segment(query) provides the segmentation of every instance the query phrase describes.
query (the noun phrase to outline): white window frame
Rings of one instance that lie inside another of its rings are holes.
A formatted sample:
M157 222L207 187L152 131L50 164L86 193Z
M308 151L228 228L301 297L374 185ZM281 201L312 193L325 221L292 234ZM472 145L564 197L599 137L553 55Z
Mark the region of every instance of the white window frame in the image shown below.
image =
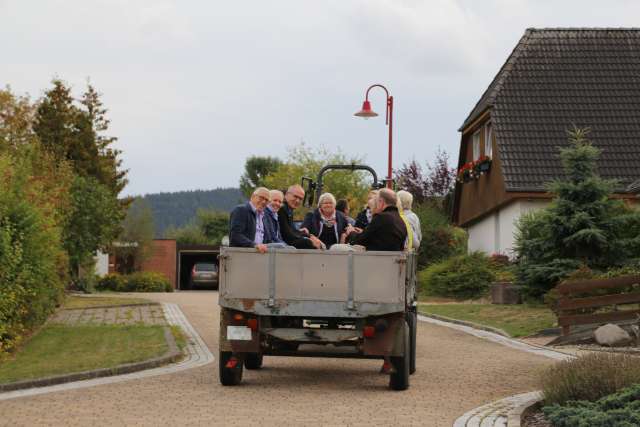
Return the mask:
M492 146L493 132L492 123L488 122L485 127L485 138L484 151L484 155L490 158L492 158Z
M480 130L477 130L472 136L472 149L473 161L479 160L480 156Z

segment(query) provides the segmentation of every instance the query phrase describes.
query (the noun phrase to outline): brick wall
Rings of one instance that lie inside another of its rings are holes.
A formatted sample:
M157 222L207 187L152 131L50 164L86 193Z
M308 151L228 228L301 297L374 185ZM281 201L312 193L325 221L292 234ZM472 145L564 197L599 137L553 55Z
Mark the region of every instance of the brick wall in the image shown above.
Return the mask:
M161 273L165 275L175 289L176 284L176 240L153 240L153 250L152 255L142 264L142 271L151 271Z

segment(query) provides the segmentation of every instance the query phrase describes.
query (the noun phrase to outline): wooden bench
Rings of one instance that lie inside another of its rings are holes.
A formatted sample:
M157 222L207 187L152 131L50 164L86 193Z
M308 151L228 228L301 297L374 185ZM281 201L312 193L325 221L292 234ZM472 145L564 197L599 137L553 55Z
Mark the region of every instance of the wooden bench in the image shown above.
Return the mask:
M560 297L558 303L558 323L562 328L562 336L571 333L571 326L611 322L635 319L640 313L639 309L617 310L617 305L635 304L640 303L640 289L634 289L630 292L614 292L604 295L581 297L577 295L603 290L613 291L634 285L640 285L640 275L630 275L607 279L585 279L565 281L556 287ZM573 310L589 308L601 308L610 306L612 310L591 314L571 314Z

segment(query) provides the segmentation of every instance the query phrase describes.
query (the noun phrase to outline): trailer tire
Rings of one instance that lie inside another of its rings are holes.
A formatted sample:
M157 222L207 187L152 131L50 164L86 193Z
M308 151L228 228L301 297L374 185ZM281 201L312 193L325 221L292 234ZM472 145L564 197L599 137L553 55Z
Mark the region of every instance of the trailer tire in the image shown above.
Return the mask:
M401 391L409 388L411 349L410 329L408 324L406 322L404 329L403 327L404 341L403 356L391 357L391 362L395 370L395 372L390 375L389 385L391 389Z
M220 381L223 386L230 386L237 385L241 382L242 378L243 370L243 364L242 360L238 360L238 362L235 368L227 368L226 365L229 360L232 356L232 352L227 352L219 351L219 375Z
M410 354L410 374L414 374L416 371L416 360L417 326L417 314L412 311L407 313L407 320L409 325L410 331L410 343L411 347Z
M249 370L256 370L261 368L263 364L263 353L248 353L245 355L244 364L245 368Z

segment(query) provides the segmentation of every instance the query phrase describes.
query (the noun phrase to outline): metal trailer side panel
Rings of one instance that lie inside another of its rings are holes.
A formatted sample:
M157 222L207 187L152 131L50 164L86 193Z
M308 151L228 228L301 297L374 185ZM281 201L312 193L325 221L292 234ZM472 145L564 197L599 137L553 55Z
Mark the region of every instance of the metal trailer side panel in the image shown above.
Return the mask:
M339 317L360 317L404 311L405 306L406 254L401 252L359 252L355 253L307 250L271 250L266 254L259 254L254 249L236 248L223 248L220 259L220 287L219 302L221 306L264 315L316 316Z

